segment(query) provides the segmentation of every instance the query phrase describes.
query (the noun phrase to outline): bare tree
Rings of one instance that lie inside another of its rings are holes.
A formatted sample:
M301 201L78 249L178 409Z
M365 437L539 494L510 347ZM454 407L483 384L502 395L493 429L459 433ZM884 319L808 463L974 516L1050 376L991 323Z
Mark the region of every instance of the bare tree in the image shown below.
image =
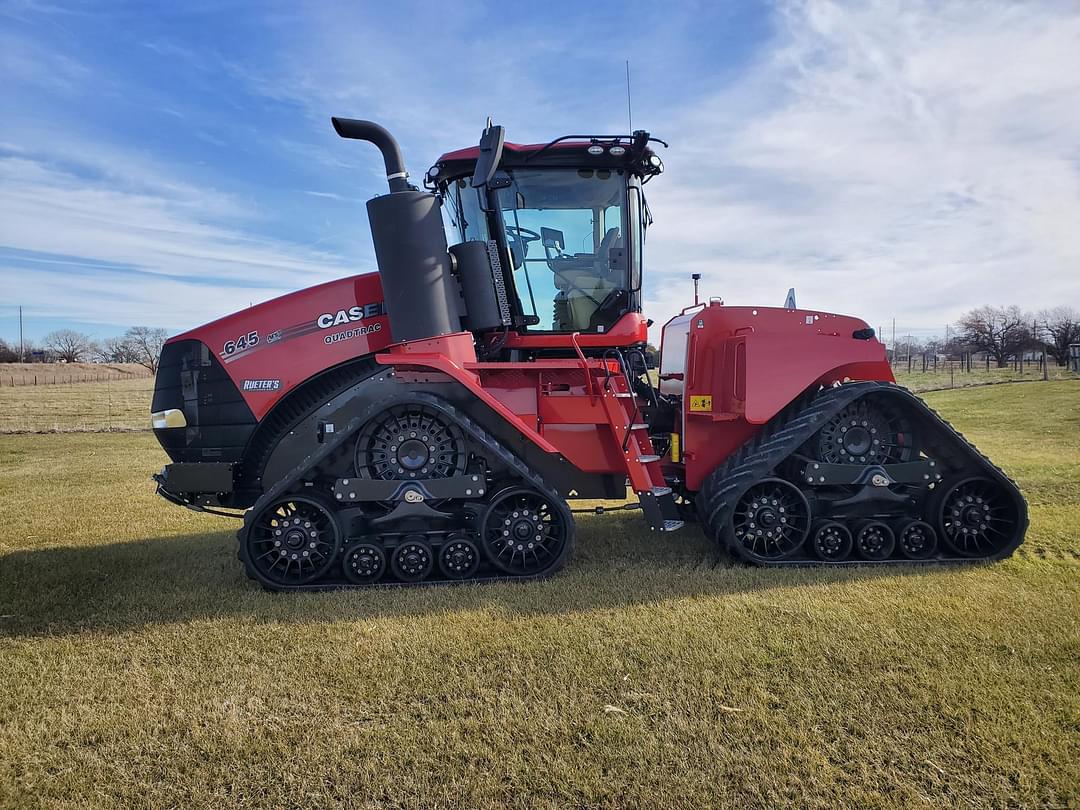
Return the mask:
M128 329L123 338L124 342L130 347L134 356L134 361L156 374L160 354L163 346L168 337L168 333L165 329L139 326Z
M959 337L972 350L985 352L994 359L998 367L1004 367L1010 357L1014 356L1030 345L1032 318L1014 305L1009 307L984 306L970 311L961 318L958 324Z
M19 355L17 347L12 347L5 341L0 338L0 363L4 363L19 362Z
M106 339L102 342L95 353L95 357L101 362L108 363L139 363L139 354L131 342L124 337L114 337Z
M92 352L94 348L94 343L90 337L82 333L68 329L63 329L50 332L43 340L45 348L53 352L59 360L67 362L78 362Z
M1046 348L1047 353L1054 358L1058 365L1067 365L1069 356L1069 344L1074 343L1080 343L1080 314L1074 309L1064 306L1040 312L1038 319L1045 330L1044 334L1049 337Z

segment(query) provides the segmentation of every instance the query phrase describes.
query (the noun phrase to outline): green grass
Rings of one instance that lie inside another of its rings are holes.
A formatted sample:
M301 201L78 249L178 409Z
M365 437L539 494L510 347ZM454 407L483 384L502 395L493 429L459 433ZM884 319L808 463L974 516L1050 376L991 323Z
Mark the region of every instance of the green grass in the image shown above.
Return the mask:
M154 379L150 377L52 385L0 387L0 433L129 430L145 430L149 428L150 410Z
M922 362L913 364L913 372L907 372L905 363L898 364L893 370L898 383L914 391L919 392L1011 382L1025 382L1042 381L1043 374L1040 365L1026 363L1023 372L1010 367L1004 368L991 367L988 371L983 364L973 364L970 372L962 370L959 363L953 363L952 372L943 363L936 372L931 367L925 372L918 371ZM1076 380L1080 377L1066 368L1051 364L1046 372L1049 380Z
M1023 552L1001 564L967 567L763 571L727 565L694 527L664 538L645 532L634 514L581 517L578 550L568 570L548 582L276 596L261 592L241 574L230 522L179 510L155 498L147 476L165 460L149 434L0 435L0 806L640 807L753 806L1064 806L1080 797L1080 628L1080 384L1064 382L941 392L926 399L1018 479L1031 503L1032 526Z

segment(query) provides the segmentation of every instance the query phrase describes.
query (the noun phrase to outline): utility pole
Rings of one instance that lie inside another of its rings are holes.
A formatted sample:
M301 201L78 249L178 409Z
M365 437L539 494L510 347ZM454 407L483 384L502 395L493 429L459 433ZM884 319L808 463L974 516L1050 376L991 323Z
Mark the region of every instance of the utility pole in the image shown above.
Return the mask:
M19 362L25 362L24 334L23 333L23 309L21 305L19 307L19 321L20 343L20 349Z

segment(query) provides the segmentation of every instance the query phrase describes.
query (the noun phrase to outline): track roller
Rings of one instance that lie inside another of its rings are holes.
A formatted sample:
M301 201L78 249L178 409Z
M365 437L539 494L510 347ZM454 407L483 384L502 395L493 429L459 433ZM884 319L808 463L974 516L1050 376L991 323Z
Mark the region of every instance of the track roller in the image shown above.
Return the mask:
M469 538L462 536L451 536L442 547L438 555L438 564L440 572L449 579L463 580L473 576L479 568L481 556L478 546Z
M853 547L853 540L851 532L848 527L839 522L830 520L820 520L815 522L811 530L811 537L810 542L814 552L821 560L829 562L838 562L847 559L851 554Z
M371 543L360 543L347 547L343 556L342 567L344 575L351 583L359 585L367 585L378 581L387 568L386 554L380 547Z
M887 559L895 549L895 536L891 528L885 522L874 520L856 522L853 533L856 548L863 559L871 561L878 561Z
M430 574L434 565L434 553L430 544L421 536L406 537L391 555L391 568L394 574L401 580L405 582L419 582Z
M895 531L896 545L905 558L916 560L923 560L929 558L937 551L938 543L937 533L929 523L915 519L909 519L900 522Z

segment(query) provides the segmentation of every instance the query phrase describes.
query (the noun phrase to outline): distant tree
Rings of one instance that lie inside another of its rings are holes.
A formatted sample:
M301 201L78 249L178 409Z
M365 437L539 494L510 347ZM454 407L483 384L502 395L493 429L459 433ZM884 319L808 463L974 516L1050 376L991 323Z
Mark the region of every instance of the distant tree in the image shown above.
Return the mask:
M998 367L1004 367L1010 357L1014 356L1029 346L1032 338L1030 326L1033 318L1014 305L1009 307L986 306L971 310L961 318L958 324L958 338L972 350L986 352L996 363Z
M123 338L124 342L130 347L134 354L134 361L156 374L160 354L163 346L168 337L168 333L165 329L139 326L128 329Z
M1045 328L1044 334L1049 337L1049 341L1045 344L1047 353L1060 365L1067 365L1069 356L1069 344L1074 343L1080 343L1080 313L1069 307L1058 307L1051 310L1045 310L1039 314L1038 319Z
M94 349L94 343L90 337L82 333L68 329L62 329L50 333L44 337L44 347L55 355L58 360L69 362L77 362L91 354Z
M98 348L95 355L100 362L109 363L139 363L139 354L130 341L123 337L112 337L103 341Z
M19 355L17 347L12 347L5 341L0 338L0 363L4 363L19 362Z

